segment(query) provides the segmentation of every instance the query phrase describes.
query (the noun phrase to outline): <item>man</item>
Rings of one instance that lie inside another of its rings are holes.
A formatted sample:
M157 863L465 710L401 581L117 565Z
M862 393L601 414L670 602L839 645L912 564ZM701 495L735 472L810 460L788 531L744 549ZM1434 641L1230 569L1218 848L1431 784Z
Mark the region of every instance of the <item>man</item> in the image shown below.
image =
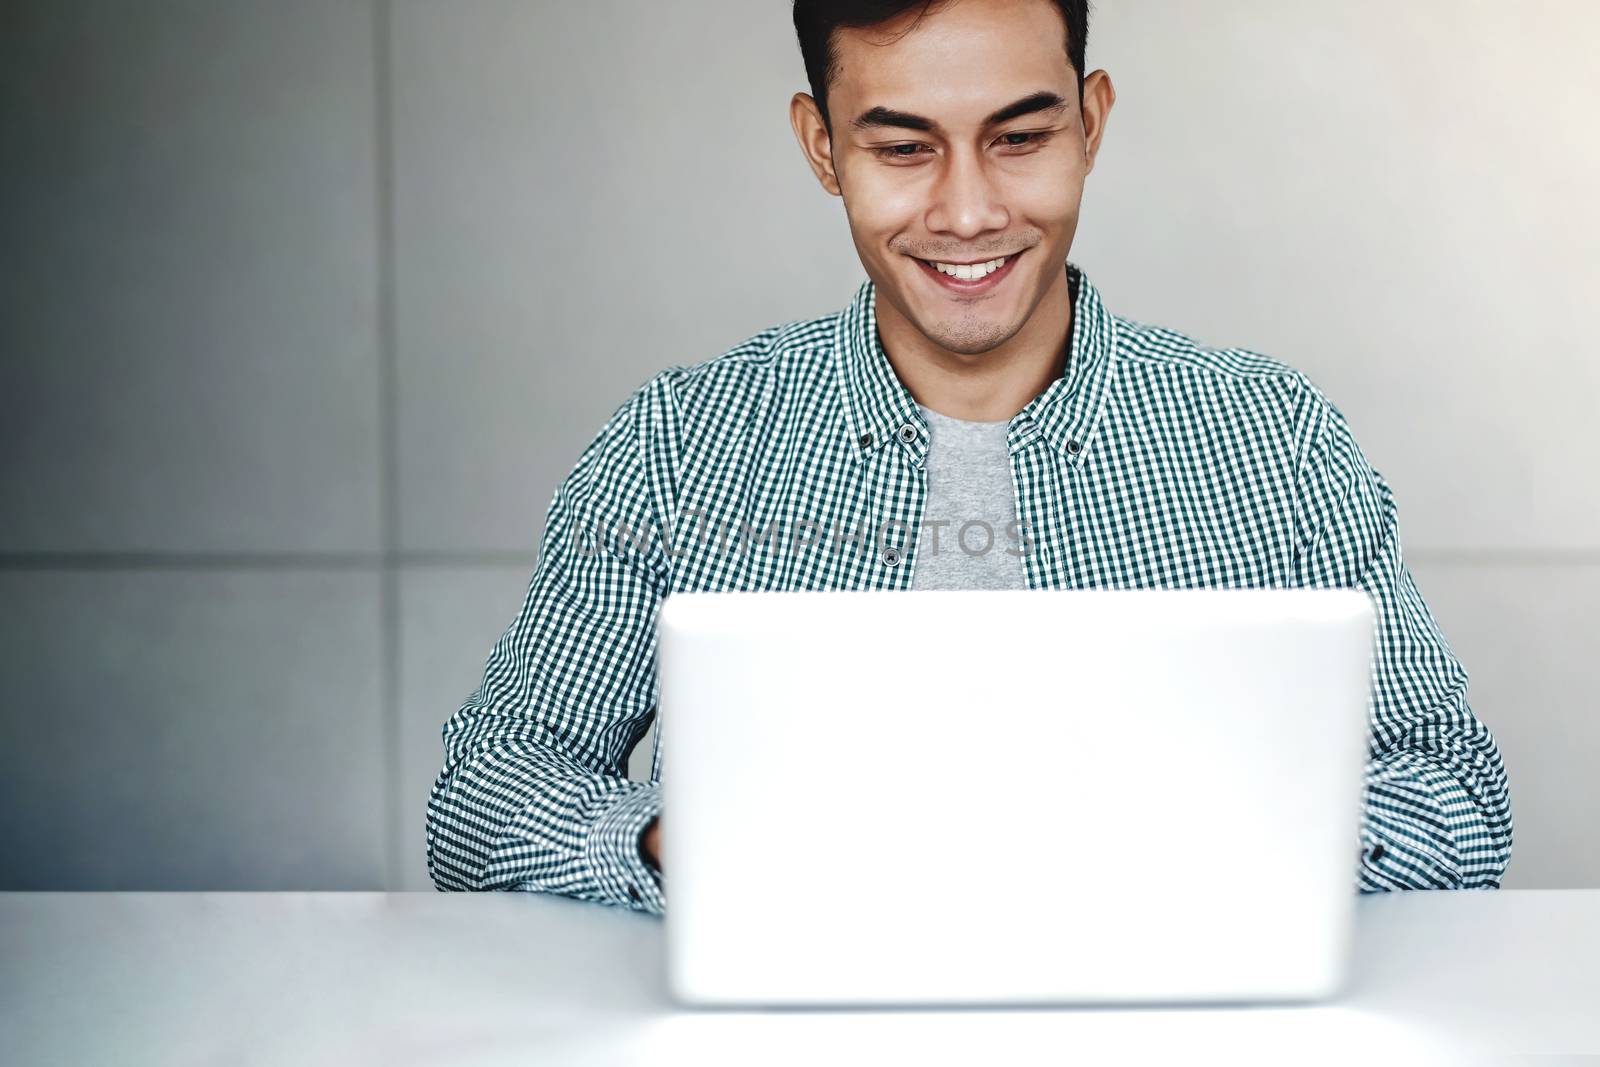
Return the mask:
M661 371L617 408L555 492L525 606L492 651L480 686L443 728L447 760L429 799L429 867L439 888L544 890L661 914L665 907L657 849L664 754L658 737L648 784L624 778L625 762L655 716L654 612L667 593L690 590L986 588L1355 587L1371 594L1379 618L1363 815L1352 857L1357 889L1497 888L1511 851L1512 823L1504 768L1494 738L1467 706L1467 677L1403 565L1392 493L1356 445L1343 415L1297 370L1255 352L1204 347L1182 334L1117 318L1069 255L1083 190L1116 97L1104 70L1083 76L1088 14L1083 0L968 0L921 2L796 0L794 19L812 92L794 95L790 121L822 189L841 198L867 279L841 313L770 327L714 360ZM1036 663L974 663L973 670L1034 670Z

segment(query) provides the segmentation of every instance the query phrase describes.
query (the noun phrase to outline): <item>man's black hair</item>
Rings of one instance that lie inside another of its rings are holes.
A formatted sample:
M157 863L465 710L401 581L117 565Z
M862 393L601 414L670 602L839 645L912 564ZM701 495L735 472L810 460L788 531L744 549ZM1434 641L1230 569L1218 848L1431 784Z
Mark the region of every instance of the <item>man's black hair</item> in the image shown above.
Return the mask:
M918 9L918 15L906 32L910 32L941 0L793 0L793 19L804 64L812 92L831 136L831 124L827 103L828 86L838 73L838 65L832 49L832 34L838 27L861 28L877 25L907 11ZM1063 16L1067 29L1065 47L1067 57L1077 76L1080 105L1082 100L1089 7L1088 0L1055 0Z

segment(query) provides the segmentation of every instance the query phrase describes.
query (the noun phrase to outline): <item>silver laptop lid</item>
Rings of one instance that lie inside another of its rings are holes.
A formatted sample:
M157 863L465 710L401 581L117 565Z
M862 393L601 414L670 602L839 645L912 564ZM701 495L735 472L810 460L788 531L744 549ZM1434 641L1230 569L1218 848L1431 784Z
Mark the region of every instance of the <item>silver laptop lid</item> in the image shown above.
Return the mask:
M659 711L663 762L662 848L670 987L683 1002L708 1004L1075 1003L1318 999L1336 992L1345 975L1354 897L1375 619L1367 594L1348 590L992 591L696 593L671 595L658 612Z

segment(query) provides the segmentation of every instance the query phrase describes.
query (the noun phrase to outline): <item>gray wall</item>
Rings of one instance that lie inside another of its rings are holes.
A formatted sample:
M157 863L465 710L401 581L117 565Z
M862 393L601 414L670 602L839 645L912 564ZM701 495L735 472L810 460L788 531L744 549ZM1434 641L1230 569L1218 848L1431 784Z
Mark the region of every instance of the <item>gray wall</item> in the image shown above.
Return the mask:
M661 366L712 356L765 325L840 308L862 278L839 204L816 189L786 122L788 95L805 86L783 1L703 0L692 8L640 3L89 3L40 0L0 12L0 627L0 888L426 888L422 812L441 754L438 735L521 600L553 486L621 397ZM1110 69L1120 92L1074 251L1118 313L1272 353L1302 368L1339 403L1399 498L1407 561L1471 674L1473 707L1499 738L1511 777L1517 836L1507 887L1600 886L1600 788L1588 773L1600 744L1589 672L1600 633L1600 501L1590 409L1599 393L1599 142L1589 118L1600 97L1600 12L1584 0L1505 6L1444 0L1195 4L1102 0L1090 36L1090 66Z

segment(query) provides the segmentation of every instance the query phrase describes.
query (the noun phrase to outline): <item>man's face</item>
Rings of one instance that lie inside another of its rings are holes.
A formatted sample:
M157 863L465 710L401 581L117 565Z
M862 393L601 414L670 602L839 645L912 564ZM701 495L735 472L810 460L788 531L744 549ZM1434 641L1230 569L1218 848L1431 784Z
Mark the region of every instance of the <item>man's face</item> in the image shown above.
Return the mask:
M1065 21L1051 0L959 0L931 10L909 34L915 10L874 28L838 30L833 44L840 70L827 96L832 136L822 129L811 97L799 93L791 110L797 134L825 188L842 196L856 249L885 306L879 315L898 313L934 344L952 353L986 353L1018 333L1050 290L1065 294L1064 269L1104 115L1114 97L1103 71L1092 75L1080 110L1076 74L1065 54ZM1002 267L976 283L946 276L931 263L979 263L1006 257ZM993 121L994 114L1029 99L1057 105Z

